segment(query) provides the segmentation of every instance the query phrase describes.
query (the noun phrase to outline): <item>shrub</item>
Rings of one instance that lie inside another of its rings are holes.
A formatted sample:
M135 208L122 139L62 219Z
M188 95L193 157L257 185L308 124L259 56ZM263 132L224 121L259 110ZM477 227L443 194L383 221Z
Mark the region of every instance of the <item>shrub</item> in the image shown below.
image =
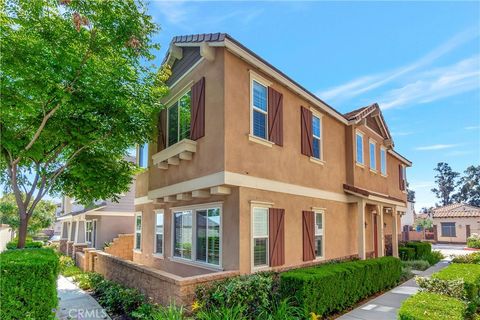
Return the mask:
M452 264L447 267L433 274L432 277L433 278L444 280L463 280L464 283L465 295L466 298L471 301L476 301L479 296L480 280L480 265L470 264Z
M223 320L227 319L230 320L243 320L248 319L244 316L247 307L243 305L235 305L237 306L230 307L222 306L216 309L208 311L201 311L196 315L196 319L201 320ZM162 320L167 318L163 317ZM267 319L266 317L261 319Z
M392 257L381 257L383 258L345 262L293 270L280 274L280 292L282 297L292 297L305 314L313 312L320 316L341 311L353 305L360 300L381 291L391 287L398 283L401 273L401 263L399 259Z
M0 254L0 319L4 320L17 319L54 319L55 315L53 311L57 305L57 293L56 286L59 269L59 264L57 255L50 249L24 249L20 250L10 250Z
M415 258L415 250L414 248L406 247L399 247L399 256L402 261L407 261L416 259Z
M25 247L23 247L27 249L30 248L42 248L44 242L34 241L30 238L27 238L25 242ZM17 249L18 243L18 238L15 238L15 239L7 243L6 248L8 250L12 250Z
M81 269L76 266L74 261L71 257L63 255L60 255L59 258L60 268L60 272L63 276L68 277L74 276L82 273Z
M436 293L448 296L459 299L465 299L464 280L444 280L436 278L416 277L415 280L416 282L423 291L427 291L432 293Z
M303 313L301 309L291 303L290 299L284 299L279 301L275 301L271 304L270 308L262 310L259 315L258 319L271 320L291 320L302 319Z
M422 258L428 261L431 266L432 266L436 264L445 257L444 256L440 251L432 251L424 257Z
M420 292L406 299L401 306L399 312L399 320L429 320L433 319L438 320L463 320L466 313L466 304L457 299L434 293L424 292Z
M92 288L91 277L91 273L86 273L82 272L73 276L74 280L77 284L82 290L91 290Z
M402 266L404 267L408 267L411 269L415 270L419 270L423 271L429 268L430 266L429 262L425 260L412 260L410 261L402 261Z
M415 259L421 259L425 257L432 252L431 245L429 242L419 242L413 241L411 242L407 242L405 247L414 248L415 252Z
M206 310L213 310L224 306L228 308L233 308L238 305L247 307L246 313L254 317L262 310L269 307L271 302L274 298L274 275L271 273L258 273L255 274L224 279L205 286L199 286L196 288L195 297Z
M476 252L469 254L465 255L457 256L451 261L454 263L475 264L480 264L480 252Z
M400 277L399 282L404 282L414 277L414 274L412 272L411 267L408 267L402 266L401 276Z
M467 247L472 248L480 248L480 237L478 234L474 233L469 237L467 239Z
M151 315L151 319L154 320L181 320L185 318L184 316L184 312L183 307L174 305L176 304L170 304L169 306L165 307L160 307L156 309L155 310Z

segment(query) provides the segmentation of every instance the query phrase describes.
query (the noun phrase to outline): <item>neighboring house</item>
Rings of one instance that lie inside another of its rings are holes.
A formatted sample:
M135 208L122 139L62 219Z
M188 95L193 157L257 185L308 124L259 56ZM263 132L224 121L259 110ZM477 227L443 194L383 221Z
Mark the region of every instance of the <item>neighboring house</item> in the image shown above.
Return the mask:
M338 112L227 34L202 34L173 38L166 60L173 72L168 82L171 94L162 101L166 108L159 115L158 132L155 142L138 148L138 160L147 170L137 176L135 207L135 247L132 261L183 277L222 271L238 270L242 274L265 270L279 270L353 257L364 258L388 254L398 256L398 235L401 231L399 215L407 210L406 169L412 163L395 151L393 141L379 106L375 104L344 114Z
M433 216L434 232L436 232L436 237L438 242L466 243L467 239L471 234L475 233L480 234L480 207L478 207L462 203L457 203L433 209Z
M413 226L415 222L416 216L414 206L414 202L407 201L407 209L405 213L401 216L401 221L402 231L405 226Z
M7 243L14 239L15 234L14 230L7 224L0 224L0 252L4 251L6 248Z
M64 197L62 201L62 208L61 213L56 220L61 224L60 237L60 243L59 247L60 251L75 258L75 253L81 251L85 248L90 247L98 249L103 249L105 243L109 243L120 234L133 234L134 228L134 205L135 183L133 183L129 191L121 196L118 202L108 201L99 201L87 207L79 204L69 197Z

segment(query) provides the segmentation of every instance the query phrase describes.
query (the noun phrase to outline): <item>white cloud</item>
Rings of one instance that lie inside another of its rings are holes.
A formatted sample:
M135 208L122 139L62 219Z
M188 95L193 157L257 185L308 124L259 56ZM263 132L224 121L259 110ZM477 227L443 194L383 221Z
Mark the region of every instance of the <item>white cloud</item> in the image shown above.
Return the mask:
M480 126L467 126L463 129L468 130L476 130L480 129Z
M426 146L416 147L415 150L422 151L440 150L452 148L458 146L457 144L433 144L435 145L430 145Z
M157 11L170 23L175 24L181 24L186 21L189 13L188 11L188 7L185 0L178 0L176 1L153 1L152 3L155 7L152 13L154 16Z
M387 84L399 78L410 74L414 71L430 64L439 58L450 52L461 45L478 37L479 34L476 28L468 29L456 35L418 60L412 63L391 71L383 73L378 73L361 77L341 85L318 92L319 97L326 100L343 100L355 97L372 90Z

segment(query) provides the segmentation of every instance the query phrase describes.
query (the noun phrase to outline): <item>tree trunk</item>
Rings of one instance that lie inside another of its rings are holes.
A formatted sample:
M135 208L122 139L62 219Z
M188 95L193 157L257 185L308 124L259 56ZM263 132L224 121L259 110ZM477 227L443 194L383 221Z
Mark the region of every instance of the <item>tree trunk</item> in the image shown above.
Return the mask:
M25 246L26 239L27 235L28 219L28 217L29 216L20 214L20 222L18 232L18 241L17 248L20 249L24 248Z

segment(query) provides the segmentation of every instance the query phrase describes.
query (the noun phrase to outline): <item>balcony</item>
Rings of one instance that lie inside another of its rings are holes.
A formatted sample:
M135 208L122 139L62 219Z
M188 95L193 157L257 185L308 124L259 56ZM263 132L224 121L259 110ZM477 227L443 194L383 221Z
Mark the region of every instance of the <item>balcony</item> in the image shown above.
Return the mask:
M168 169L169 165L179 165L181 160L191 160L197 148L197 142L189 139L185 139L157 153L152 156L153 165L157 165L160 169Z

